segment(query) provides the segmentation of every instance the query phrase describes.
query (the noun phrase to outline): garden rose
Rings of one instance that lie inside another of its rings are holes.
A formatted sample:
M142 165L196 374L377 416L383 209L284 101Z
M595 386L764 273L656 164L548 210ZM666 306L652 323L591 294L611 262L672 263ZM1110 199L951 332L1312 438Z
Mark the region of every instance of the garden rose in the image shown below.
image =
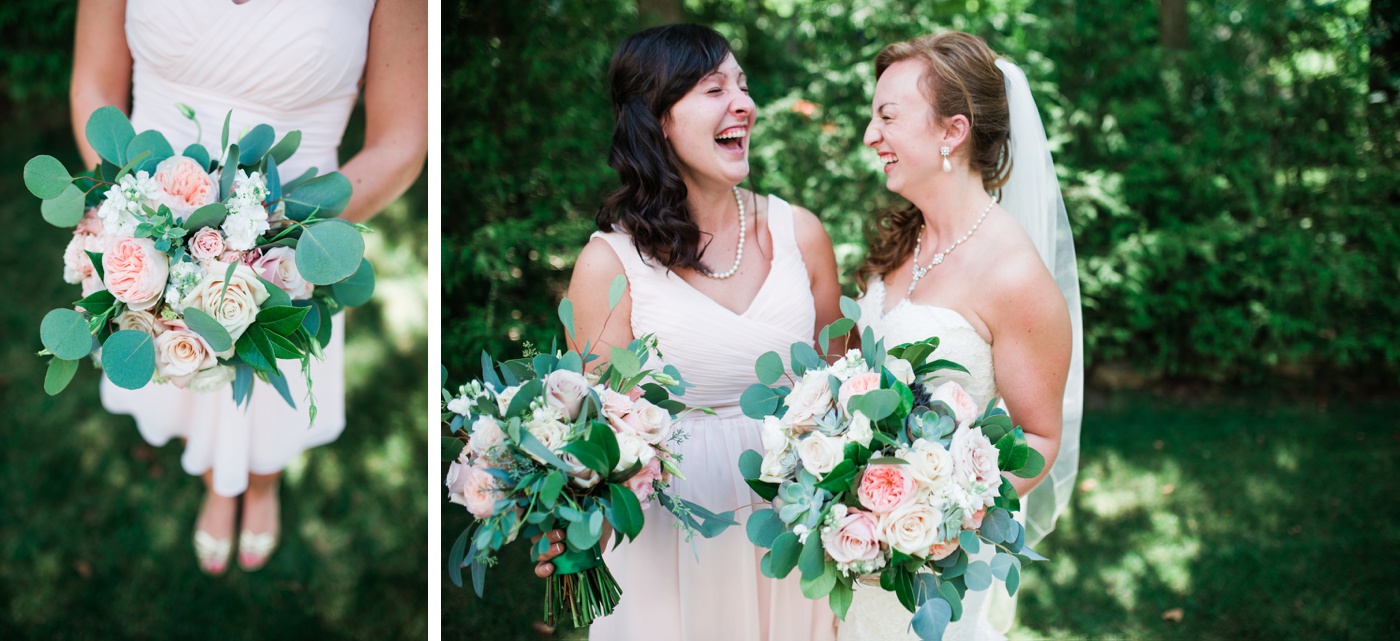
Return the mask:
M665 410L644 399L638 399L634 404L631 412L623 418L623 424L627 430L649 444L658 445L670 438L672 430L672 420L670 414Z
M97 236L101 236L104 232L104 226L101 218L98 214L98 208L94 207L86 210L82 218L75 227L74 233Z
M467 464L464 457L450 464L446 484L449 489L449 501L465 506L472 515L479 519L489 518L493 512L494 504L505 496L494 476L485 470L476 466Z
M849 509L844 517L839 518L829 527L822 530L821 539L824 549L837 563L846 564L856 562L876 560L880 553L880 546L878 538L878 521L873 513L855 509Z
M281 246L263 249L260 256L250 266L265 280L271 282L294 300L306 300L311 299L315 286L303 279L295 263L295 250ZM249 256L254 254L250 251Z
M862 505L878 514L886 514L909 501L914 497L917 488L914 478L903 465L869 465L862 476L857 493Z
M102 254L107 243L102 237L76 232L64 252L64 281L73 284L81 284L84 297L101 290L105 289L105 285L97 275L92 259L87 252Z
M999 452L990 442L979 428L961 428L954 433L949 450L956 471L955 476L961 486L972 493L982 493L988 486L995 488L1000 486L1000 472L997 466Z
M956 537L949 541L944 541L940 540L931 545L927 553L927 558L936 561L941 560L951 555L959 548L960 544Z
M488 416L481 416L473 423L468 441L471 451L478 456L485 456L488 451L501 444L505 440L505 435L495 418Z
M827 373L823 370L812 370L803 376L795 385L785 400L788 409L782 418L783 423L795 434L809 432L817 423L818 419L825 415L831 407L832 399Z
M620 459L613 471L619 472L626 470L639 462L644 466L654 460L656 452L652 446L637 436L629 432L620 432L615 434L620 453Z
M760 430L765 453L777 450L786 450L790 445L790 440L780 419L770 415L765 417Z
M127 304L130 309L146 310L155 306L165 289L169 271L169 257L156 249L152 240L143 238L123 237L112 242L103 255L104 283L116 300Z
M644 509L650 506L649 502L654 492L654 482L661 480L662 475L660 459L652 458L634 475L624 483L634 493Z
M590 488L598 484L601 480L601 476L594 470L584 465L580 462L571 454L565 453L561 455L561 459L570 466L567 473L570 478L570 482L577 487L584 489Z
M909 470L922 487L928 491L937 493L950 483L954 482L954 465L951 455L941 444L918 438L909 449L900 449L896 455L909 463Z
M930 393L930 401L941 401L947 404L953 412L955 421L961 425L970 421L975 421L979 415L978 406L971 396L957 383L953 381L948 381L939 386Z
M232 383L236 375L235 368L216 364L213 367L196 372L190 379L187 385L188 390L200 393L214 392L224 390Z
M222 256L226 249L222 234L217 230L207 227L203 227L192 235L187 244L188 253L197 261L203 262L217 259Z
M128 309L116 317L115 321L119 330L135 330L154 336L166 330L166 323L149 311L140 311Z
M881 517L880 522L881 537L894 549L912 556L923 557L937 540L942 516L924 501L909 501Z
M831 471L844 457L841 439L829 437L819 431L814 431L798 442L798 453L805 469L819 477Z
M190 379L197 371L210 368L217 364L213 350L203 338L189 329L183 320L165 320L167 329L154 338L156 367L159 375L168 379L181 388L186 387Z
M880 389L880 374L873 372L867 372L853 377L841 384L839 392L839 405L849 415L850 409L849 404L851 399L856 396Z
M794 472L799 462L798 454L792 448L785 448L781 450L770 450L764 456L761 464L760 477L761 481L777 483L783 482L787 476Z
M885 366L895 378L905 385L912 385L914 380L914 369L911 363L903 359L895 358L891 357L886 361Z
M973 530L980 528L986 514L987 508L984 506L974 511L963 510L962 526L964 529Z
M218 186L214 180L196 160L183 156L173 156L162 161L157 165L154 180L161 185L164 195L162 202L181 218L187 217L198 208L218 201L219 191Z
M217 262L210 265L203 280L191 290L181 302L177 312L189 307L193 307L211 316L229 332L231 338L236 341L255 320L261 305L270 297L265 286L251 269L241 264L237 265L225 288L225 275L229 265Z
M562 410L569 421L577 420L583 401L587 396L589 387L586 380L581 374L572 371L560 369L551 373L546 377L544 390L546 402Z

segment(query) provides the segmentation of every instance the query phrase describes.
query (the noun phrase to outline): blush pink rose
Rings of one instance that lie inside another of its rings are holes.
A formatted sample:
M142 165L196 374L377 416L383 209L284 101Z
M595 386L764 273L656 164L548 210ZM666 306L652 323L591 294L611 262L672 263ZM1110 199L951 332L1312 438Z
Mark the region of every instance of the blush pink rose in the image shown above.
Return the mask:
M306 300L311 298L315 286L302 278L295 264L295 250L279 246L260 251L261 255L248 264L265 280L269 281L288 294L292 300ZM249 258L260 252L248 252Z
M91 258L87 252L102 253L104 249L104 243L99 237L81 233L75 233L66 248L63 256L64 264L64 281L71 284L85 283L90 280L96 280L94 266Z
M980 528L986 514L987 509L983 507L969 515L965 515L962 524L965 529L976 530Z
M156 367L160 375L169 379L179 387L185 388L197 372L217 366L217 361L213 350L203 338L189 329L182 320L165 320L166 330L155 337Z
M107 288L117 300L127 304L129 308L140 311L150 309L156 305L165 289L169 273L169 256L155 249L153 240L124 237L114 241L103 255L104 281Z
M930 401L942 401L950 407L954 414L955 421L959 424L976 420L979 415L977 403L959 384L953 381L948 381L933 390L930 395Z
M863 474L857 493L862 504L877 514L886 514L903 505L914 497L917 487L914 477L901 465L869 465Z
M958 539L955 538L950 541L940 541L936 542L929 548L927 556L931 560L936 561L944 559L954 553L960 546Z
M634 475L625 482L626 486L633 491L643 508L649 507L649 501L654 492L654 482L662 479L662 467L659 459L653 458Z
M179 216L186 217L198 208L218 200L218 187L214 180L196 160L183 156L174 156L164 160L157 165L154 180L160 184L167 197L162 202Z
M670 414L664 409L651 403L644 399L638 399L633 406L632 411L623 417L621 424L616 426L620 430L624 430L631 433L647 443L654 445L658 445L669 439L672 433L672 420Z
M879 373L869 372L855 376L841 384L839 391L839 405L849 413L849 403L852 398L879 389L881 376Z
M192 236L187 244L189 254L197 261L202 262L217 259L224 253L226 248L222 234L218 230L208 227L203 227Z
M631 430L626 425L624 419L633 410L633 400L626 395L618 393L609 389L603 389L600 393L600 398L602 402L602 415L616 431Z
M855 562L875 560L880 553L880 545L878 539L878 521L874 514L862 510L850 509L846 516L836 520L831 526L822 532L821 539L824 549L836 562L848 564Z
M494 476L481 467L466 464L464 456L451 464L446 481L450 502L465 506L472 515L478 519L486 519L492 515L495 502L505 497Z
M577 419L582 406L583 400L587 397L589 384L583 375L569 370L560 369L550 373L545 380L545 394L546 402L562 410L570 422Z
M104 228L102 220L97 214L98 208L94 207L86 210L82 218L78 223L73 233L97 236L103 235Z
M249 265L244 252L230 249L227 249L220 254L217 261L225 264L238 263ZM248 252L249 256L254 252Z

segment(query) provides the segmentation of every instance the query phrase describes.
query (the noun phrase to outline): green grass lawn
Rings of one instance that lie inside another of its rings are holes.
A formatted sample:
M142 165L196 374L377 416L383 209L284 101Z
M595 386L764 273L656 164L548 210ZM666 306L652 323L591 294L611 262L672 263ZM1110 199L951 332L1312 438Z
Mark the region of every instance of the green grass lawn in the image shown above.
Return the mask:
M153 449L141 439L131 418L104 413L97 396L98 372L85 364L70 387L56 399L45 395L37 329L44 313L77 299L77 288L62 282L61 254L69 233L42 222L37 201L23 187L19 173L27 158L44 150L72 164L71 139L61 128L34 132L7 129L0 160L0 349L0 559L0 639L423 639L426 635L427 496L424 484L426 424L426 180L372 222L378 232L368 238L369 254L381 276L375 301L349 312L347 342L348 426L339 441L313 450L288 468L282 491L282 545L267 567L253 575L234 570L222 578L206 578L198 570L189 540L203 493L201 481L181 471L179 442Z
M1400 620L1400 599L1393 573L1400 562L1400 511L1395 498L1400 486L1392 469L1400 452L1400 401L1327 402L1254 397L1238 400L1183 401L1136 393L1117 393L1091 402L1086 412L1080 482L1070 513L1038 549L1052 560L1026 572L1013 639L1391 639ZM533 577L523 549L519 545L488 573L485 600L444 580L444 639L539 639L531 624L540 617L544 583ZM450 543L470 518L458 505L445 506L443 539ZM564 632L556 637L579 638L578 632Z

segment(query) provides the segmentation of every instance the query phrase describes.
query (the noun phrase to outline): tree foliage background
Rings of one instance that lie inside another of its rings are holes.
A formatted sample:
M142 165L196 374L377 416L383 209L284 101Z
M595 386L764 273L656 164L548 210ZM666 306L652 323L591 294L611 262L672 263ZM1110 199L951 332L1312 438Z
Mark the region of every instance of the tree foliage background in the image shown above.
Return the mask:
M1288 378L1393 385L1400 368L1395 326L1400 317L1400 195L1397 114L1400 51L1394 0L1244 2L1240 1L1011 0L803 2L788 0L689 0L683 18L714 26L729 37L761 109L751 148L755 185L818 212L833 237L847 284L863 252L862 221L894 200L883 188L874 155L859 142L868 116L873 57L884 44L948 28L973 32L1026 69L1051 139L1076 238L1082 281L1088 363L1096 371L1248 385ZM616 182L606 162L611 127L604 72L612 49L625 37L680 3L619 1L582 3L533 0L509 3L448 2L444 24L444 178L443 291L444 363L456 377L470 374L482 348L506 356L513 341L547 342L558 333L554 310L602 197Z

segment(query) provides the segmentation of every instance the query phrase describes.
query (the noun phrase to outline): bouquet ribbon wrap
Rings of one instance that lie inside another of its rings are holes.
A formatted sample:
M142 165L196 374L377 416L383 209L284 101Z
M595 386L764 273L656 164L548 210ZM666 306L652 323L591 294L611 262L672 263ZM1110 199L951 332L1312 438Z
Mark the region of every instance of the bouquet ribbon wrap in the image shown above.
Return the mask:
M551 626L560 618L570 619L575 628L585 628L596 618L610 614L620 600L621 590L602 559L602 544L598 543L586 550L569 550L554 559L555 571L546 582L545 617Z
M555 574L576 574L596 567L603 564L601 543L585 550L575 550L569 549L551 561L555 565Z

